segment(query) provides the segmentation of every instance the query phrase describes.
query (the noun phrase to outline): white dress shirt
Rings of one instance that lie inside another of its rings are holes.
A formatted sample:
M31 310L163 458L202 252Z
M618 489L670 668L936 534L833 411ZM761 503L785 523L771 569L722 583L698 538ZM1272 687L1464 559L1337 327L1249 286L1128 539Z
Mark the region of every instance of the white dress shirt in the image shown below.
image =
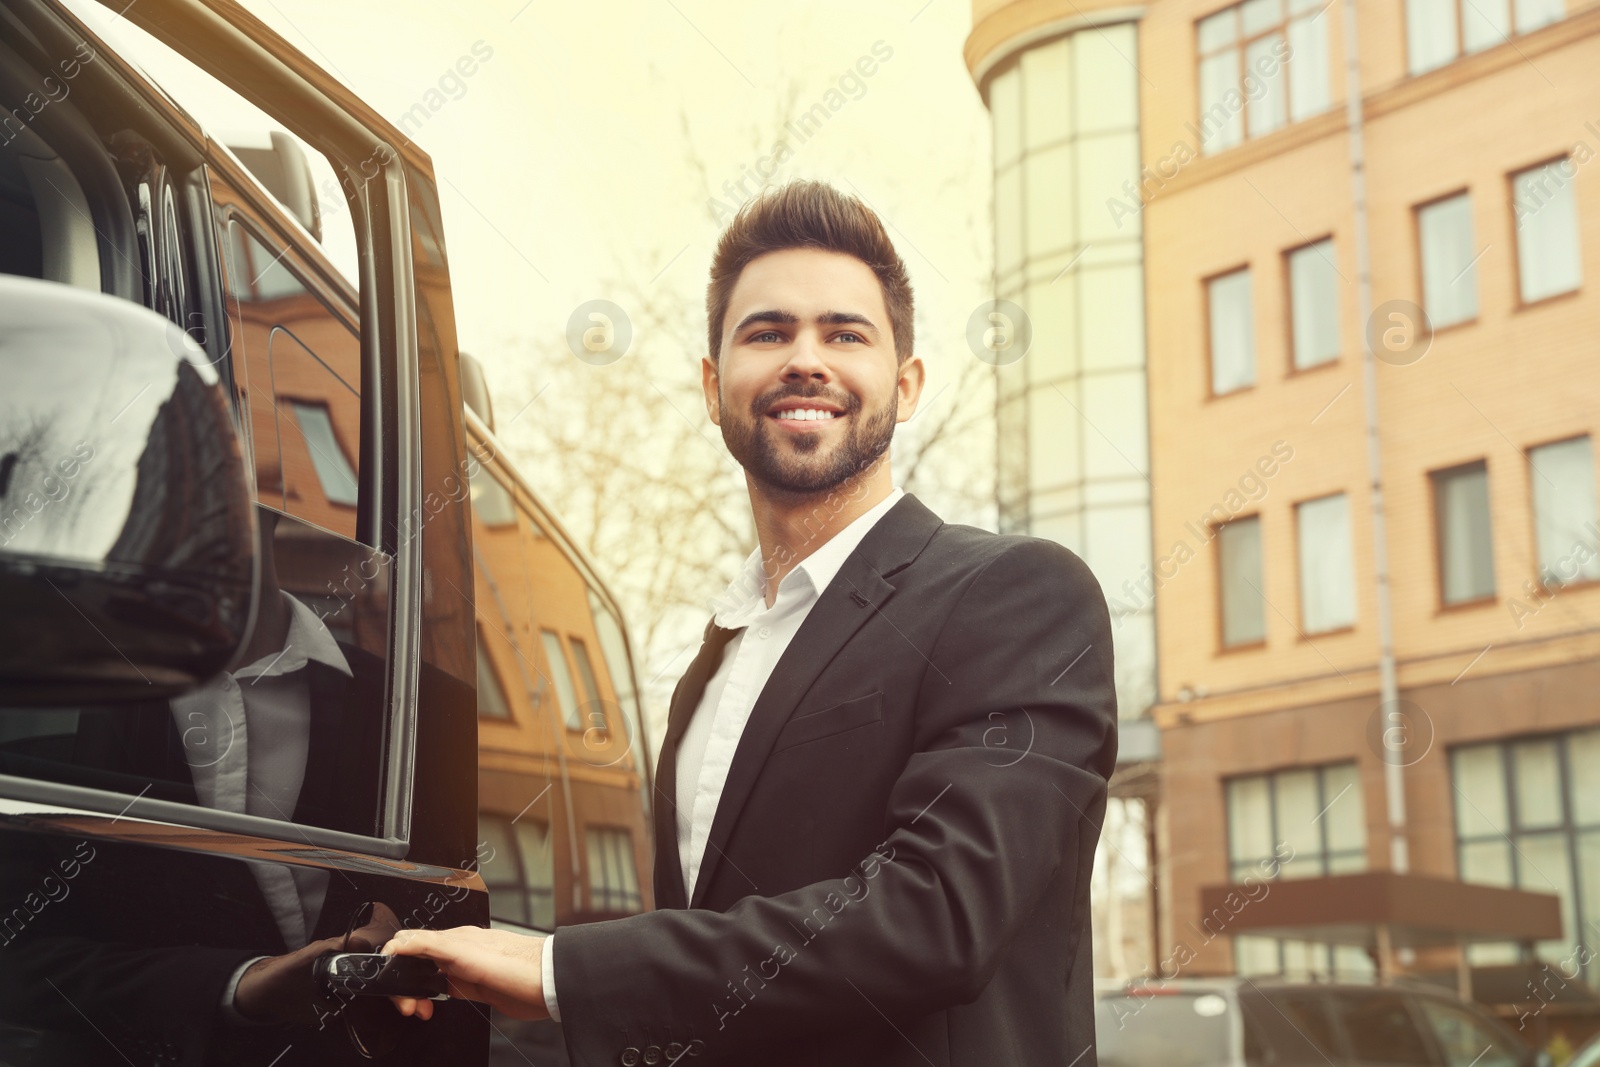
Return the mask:
M324 623L303 602L280 590L292 612L284 649L232 672L223 671L197 688L172 699L169 706L177 724L200 805L289 822L298 801L307 765L313 711L306 667L313 659L352 677L351 667ZM259 886L290 951L307 944L323 907L329 872L312 867L251 863L247 865ZM223 1006L232 1018L233 991L252 958L238 968L224 991Z
M726 779L747 721L772 672L817 600L867 533L905 493L897 486L882 500L816 548L780 580L772 607L766 605L766 585L760 546L753 550L740 572L717 599L713 619L718 626L739 631L728 640L719 666L709 680L676 749L676 814L679 860L687 899L691 899ZM544 997L553 1018L559 1021L554 982L552 937L544 941L542 959Z

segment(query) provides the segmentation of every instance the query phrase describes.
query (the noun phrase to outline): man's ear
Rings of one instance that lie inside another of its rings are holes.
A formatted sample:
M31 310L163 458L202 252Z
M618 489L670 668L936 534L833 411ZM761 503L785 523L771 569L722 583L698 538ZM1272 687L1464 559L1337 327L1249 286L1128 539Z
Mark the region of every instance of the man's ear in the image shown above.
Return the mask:
M707 414L714 425L720 425L719 373L716 364L708 357L702 357L702 384Z
M904 423L914 416L925 381L926 371L924 361L918 356L912 355L899 368L897 382L897 423Z

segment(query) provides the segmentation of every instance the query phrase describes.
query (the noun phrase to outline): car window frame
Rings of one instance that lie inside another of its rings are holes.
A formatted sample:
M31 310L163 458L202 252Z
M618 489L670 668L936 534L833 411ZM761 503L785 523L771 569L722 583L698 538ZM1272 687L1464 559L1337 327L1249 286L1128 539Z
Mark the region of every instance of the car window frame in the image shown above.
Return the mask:
M368 426L364 388L361 468L368 468L368 434L393 430L392 457L380 438L373 441L370 477L382 490L373 494L380 515L371 546L390 554L393 564L387 686L390 720L375 836L302 824L42 779L0 775L0 807L47 805L53 810L150 822L326 847L399 860L410 852L418 723L418 694L422 633L422 566L420 537L402 537L402 517L422 510L422 495L417 310L407 178L401 153L363 119L327 97L278 53L217 12L205 9L203 23L175 34L171 27L144 21L143 12L131 8L124 15L324 154L336 167L365 176L345 188L356 230L361 275L356 289L362 362L378 369L372 398L384 424ZM327 275L314 239L263 189L246 168L133 63L60 3L49 9L66 32L89 44L115 73L118 90L145 103L151 125L186 142L200 157L210 206L214 207L214 180L219 173L291 248ZM214 275L196 288L224 285L226 231L218 232L213 209L210 226L195 232L187 253L196 269L209 267ZM232 71L223 55L206 48L208 33L248 50L261 49L275 61L266 77L258 66ZM369 152L346 152L339 139L367 144ZM287 101L269 99L281 91Z

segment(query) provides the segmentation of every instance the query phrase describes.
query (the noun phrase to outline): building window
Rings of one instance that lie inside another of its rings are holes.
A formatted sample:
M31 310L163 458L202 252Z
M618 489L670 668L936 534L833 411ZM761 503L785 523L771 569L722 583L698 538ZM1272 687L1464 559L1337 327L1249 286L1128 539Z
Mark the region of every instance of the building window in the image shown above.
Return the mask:
M1245 268L1209 279L1206 284L1208 308L1211 384L1212 395L1222 395L1254 385L1256 381L1251 280L1249 268Z
M1439 328L1471 320L1477 316L1475 265L1479 252L1474 247L1470 195L1463 193L1417 208L1417 218L1422 276L1424 308L1433 327Z
M1408 69L1414 76L1447 64L1464 54L1472 54L1508 41L1513 33L1524 34L1561 19L1564 14L1563 0L1406 0L1406 28Z
M1581 282L1581 256L1572 182L1577 166L1566 157L1515 173L1511 177L1513 214L1516 220L1517 257L1520 300L1525 304L1576 290Z
M1229 878L1237 884L1249 875L1265 879L1275 867L1280 878L1302 878L1361 871L1366 867L1365 815L1358 768L1354 761L1229 779L1225 784L1228 827Z
M525 817L515 819L479 812L479 839L487 846L479 871L489 893L491 916L496 919L544 930L554 929L554 897L553 860L548 825Z
M1528 450L1540 582L1549 589L1575 581L1600 579L1600 516L1597 512L1596 484L1591 437L1582 436Z
M642 908L631 834L625 829L603 829L590 827L586 834L589 877L590 911L634 913Z
M1296 508L1299 558L1300 602L1302 625L1306 633L1313 634L1343 629L1353 625L1355 617L1355 592L1348 497L1342 493L1300 503Z
M509 721L512 717L504 690L487 648L486 636L481 626L478 628L477 657L477 709L480 717Z
M1448 606L1493 597L1495 588L1486 463L1478 462L1432 474L1441 601Z
M1305 369L1336 360L1340 352L1338 272L1334 262L1334 250L1332 239L1325 239L1292 251L1287 254L1290 291L1292 362L1295 369Z
M550 673L550 681L556 695L562 717L568 729L581 730L583 725L577 692L563 650L560 636L552 630L541 629L541 640Z
M1588 959L1586 980L1593 984L1600 975L1599 943L1590 924L1600 920L1600 728L1566 734L1462 747L1451 751L1458 867L1460 880L1555 894L1561 899L1563 928L1570 937L1537 944L1535 953L1545 960ZM1505 946L1475 952L1474 962L1514 961L1514 949ZM1590 951L1575 954L1577 944Z
M1225 781L1229 879L1237 885L1247 878L1305 878L1363 871L1366 867L1365 811L1358 767L1353 761L1235 778ZM1241 974L1260 973L1325 975L1352 973L1371 974L1371 967L1361 950L1322 943L1255 936L1237 936L1233 939L1236 971Z
M1230 521L1217 529L1222 644L1226 648L1263 643L1265 637L1265 604L1262 588L1261 536L1259 515Z
M594 713L599 712L601 697L592 663L589 657L585 643L580 638L572 637L569 642L583 688L582 692L589 712Z
M310 452L314 469L326 499L331 503L352 506L358 503L358 484L355 471L336 437L327 404L290 401L296 421L304 436Z
M1324 110L1329 106L1328 21L1324 16L1327 4L1318 0L1245 0L1198 21L1196 28L1199 85L1201 150L1209 154L1240 143L1246 136L1257 137Z
M481 464L470 476L470 497L474 513L486 527L501 527L515 524L516 516L513 499L509 490Z

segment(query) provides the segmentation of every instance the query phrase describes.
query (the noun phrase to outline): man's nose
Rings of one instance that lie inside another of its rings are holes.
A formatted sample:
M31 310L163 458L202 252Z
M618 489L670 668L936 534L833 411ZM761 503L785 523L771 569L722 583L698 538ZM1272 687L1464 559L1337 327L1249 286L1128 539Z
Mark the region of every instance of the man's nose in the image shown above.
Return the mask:
M820 340L808 333L803 333L798 336L782 373L782 377L786 380L808 377L826 381L832 376L823 355Z

